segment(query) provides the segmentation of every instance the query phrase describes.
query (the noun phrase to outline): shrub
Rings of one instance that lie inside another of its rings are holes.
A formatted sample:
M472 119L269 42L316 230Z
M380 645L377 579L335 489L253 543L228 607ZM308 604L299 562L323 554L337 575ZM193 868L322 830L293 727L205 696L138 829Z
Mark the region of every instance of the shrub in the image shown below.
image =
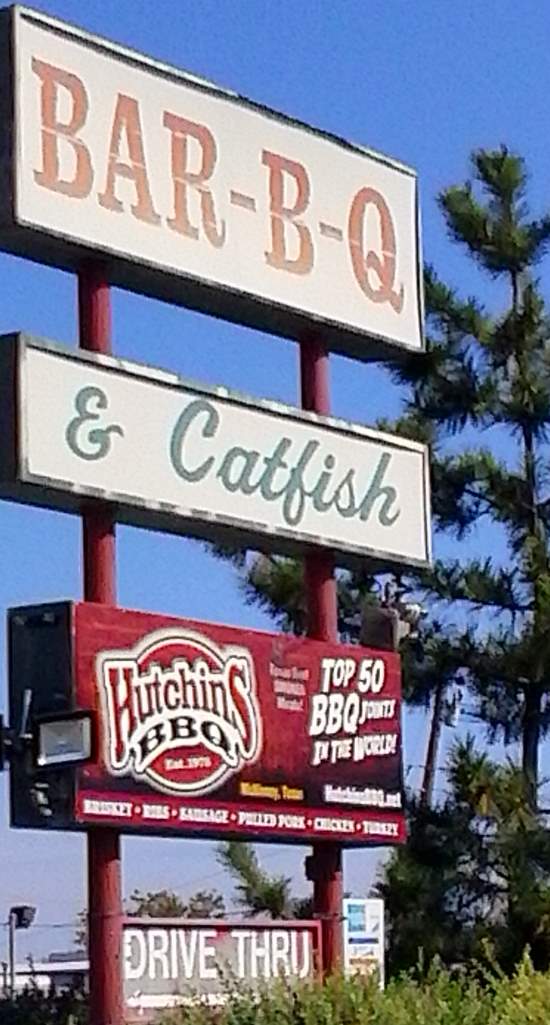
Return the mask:
M497 971L450 971L434 963L427 974L411 973L391 982L384 993L359 979L332 978L325 984L305 985L291 988L279 983L257 993L241 989L231 992L225 1006L215 1009L200 1004L175 1010L162 1018L162 1025L546 1025L550 1020L550 975L535 973L528 958L524 958L513 977L508 978Z
M57 994L54 990L47 994L42 993L36 986L31 985L12 1001L6 997L0 997L0 1025L87 1025L88 1020L87 999L80 991L69 991Z
M513 976L508 977L495 968L450 971L434 962L427 972L409 973L391 982L382 994L374 984L357 979L332 978L323 985L319 983L293 987L278 982L256 993L242 988L231 990L223 1007L212 1008L200 1003L176 1009L159 1017L159 1025L546 1025L550 1020L550 974L537 973L526 955ZM0 1025L88 1025L86 998L78 993L44 994L32 987L13 1001L0 998Z

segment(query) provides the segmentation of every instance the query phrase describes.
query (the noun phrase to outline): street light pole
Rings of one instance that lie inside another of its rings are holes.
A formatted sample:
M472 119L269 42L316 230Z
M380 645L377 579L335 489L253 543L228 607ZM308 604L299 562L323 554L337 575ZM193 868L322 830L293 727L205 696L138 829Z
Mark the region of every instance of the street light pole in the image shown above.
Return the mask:
M17 905L10 908L8 920L8 960L9 982L9 996L12 1001L15 996L15 934L17 929L28 929L32 924L35 918L37 908L30 905Z
M16 919L16 915L14 911L10 909L8 923L8 954L9 976L9 991L10 999L13 1000L15 995L15 941Z

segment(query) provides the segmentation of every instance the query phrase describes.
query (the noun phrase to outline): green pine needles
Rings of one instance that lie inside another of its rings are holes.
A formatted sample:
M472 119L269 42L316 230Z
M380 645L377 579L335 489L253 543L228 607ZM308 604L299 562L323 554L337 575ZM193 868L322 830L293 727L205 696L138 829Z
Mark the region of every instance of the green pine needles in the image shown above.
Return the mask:
M430 266L424 271L428 353L408 356L387 368L405 396L400 418L377 426L430 444L436 560L432 571L401 574L393 583L429 609L418 640L406 641L402 647L404 696L409 704L432 709L430 739L420 794L408 794L409 842L390 857L380 884L389 912L389 971L395 973L416 963L421 946L448 965L473 962L488 941L500 965L511 972L528 944L538 968L550 966L550 849L542 803L541 747L550 730L550 323L540 277L550 238L550 215L532 217L527 204L528 178L524 160L503 146L495 150L477 150L471 155L469 181L442 191L437 201L451 240L480 271L480 297L462 297ZM287 559L259 556L240 563L245 599L266 609L283 629L304 632L306 624L302 566ZM382 601L386 581L366 562L360 572L338 574L339 629L342 641L358 641L363 604ZM455 723L459 709L475 728L476 744L464 735L445 766L438 766L438 747L442 724ZM513 745L514 762L502 765L478 750L482 740Z

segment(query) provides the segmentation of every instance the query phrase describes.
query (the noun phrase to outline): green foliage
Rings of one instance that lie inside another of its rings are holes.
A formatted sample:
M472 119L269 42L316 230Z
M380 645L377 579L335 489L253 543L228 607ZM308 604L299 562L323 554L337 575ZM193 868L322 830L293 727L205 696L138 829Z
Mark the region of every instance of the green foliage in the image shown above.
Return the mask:
M471 738L453 748L447 767L448 791L444 800L433 809L413 800L408 807L409 832L407 845L394 851L384 868L377 892L385 899L388 922L388 969L393 975L415 964L421 948L428 964L435 956L448 966L481 962L490 947L494 962L510 972L521 959L525 946L529 946L536 967L547 970L550 966L550 836L544 822L530 807L525 776L514 764L498 765L476 750Z
M183 917L186 905L183 899L174 892L166 889L158 891L142 892L135 889L129 899L127 911L129 915L139 917Z
M547 1025L550 1000L550 977L535 972L526 956L510 980L491 970L465 973L459 970L451 972L434 963L426 974L412 973L390 983L385 992L380 992L374 984L358 979L331 978L327 982L293 987L276 984L257 994L240 988L230 994L230 998L224 1006L216 1010L200 1005L179 1009L162 1019L164 1025L280 1025Z
M243 987L228 990L229 998L222 1007L215 1008L199 1003L167 1012L158 1018L159 1025L547 1025L550 1002L550 976L535 971L529 957L525 956L510 978L503 976L494 968L480 966L468 973L461 970L448 971L434 961L428 971L411 972L391 982L382 994L373 982L335 976L324 983L289 986L277 982L256 994ZM0 1025L88 1025L87 999L75 993L45 995L31 988L12 1002L0 997Z
M17 995L13 1001L6 997L0 997L0 1025L88 1025L88 1008L86 996L79 991L72 991L57 993L52 989L49 994L43 994L36 986L31 985L22 993Z
M223 896L214 890L201 890L193 893L187 901L174 891L166 889L155 891L142 892L135 889L125 903L125 913L131 916L139 917L204 919L209 918L223 918L225 914L225 905ZM79 950L86 950L88 946L88 913L84 910L78 914L75 942Z
M215 891L196 891L187 901L172 890L165 890L143 893L135 889L129 899L127 912L130 916L166 918L222 918L225 913L224 897Z
M247 604L257 604L273 617L284 631L291 631L297 634L305 633L306 626L306 610L304 588L304 573L302 564L294 560L274 556L258 555L245 569L242 579L242 588Z
M550 959L550 869L547 834L537 814L540 745L550 731L550 494L550 319L536 274L550 242L550 215L532 217L527 206L527 171L523 159L504 146L494 150L476 150L471 156L469 181L444 190L437 199L450 236L500 288L499 309L493 313L475 298L460 296L429 266L424 274L428 352L424 357L405 356L388 369L407 395L399 418L383 429L431 443L432 517L436 530L460 544L479 529L488 551L474 558L464 546L453 558L439 559L430 572L402 574L395 582L430 607L423 629L422 645L406 643L403 653L405 699L428 708L439 689L442 718L460 693L469 717L485 724L488 741L520 742L521 768L496 766L467 746L458 750L449 769L449 790L440 806L432 809L411 802L409 843L391 858L384 884L390 919L390 960L394 970L414 965L420 945L449 964L479 956L488 938L499 963L510 969L529 942L536 966L546 966ZM306 621L302 570L296 562L261 558L239 564L247 600L263 605L283 628L303 632ZM365 562L363 574L338 573L339 630L342 640L357 641L363 603L380 601L386 579Z
M252 845L245 842L227 841L219 844L217 850L218 863L227 870L234 882L239 906L250 916L262 915L278 919L312 918L312 903L310 898L299 898L292 896L290 878L279 875L271 875L262 868Z
M260 554L239 565L241 573L241 587L247 604L257 605L270 614L283 631L301 635L307 631L307 618L303 563L289 558ZM339 571L337 575L338 621L339 632L343 641L353 642L358 640L360 624L360 610L364 601L375 601L375 574L367 569L353 571Z
M550 418L550 343L546 307L533 273L550 241L550 216L530 219L526 201L527 174L523 160L504 147L494 151L476 150L471 157L472 180L443 191L438 199L450 234L492 276L509 288L509 309L491 318L475 300L462 301L430 271L426 274L426 303L431 349L423 373L408 363L393 373L412 389L408 413L421 423L426 418L434 429L433 487L435 524L460 539L481 522L497 525L509 548L503 564L497 566L492 559L456 559L438 564L419 581L427 596L446 603L451 615L458 602L471 612L463 665L457 669L469 689L473 713L488 724L490 738L521 741L524 773L529 782L529 801L536 802L539 746L550 726L543 696L550 691L550 640L547 624L550 613L549 479L545 469ZM447 452L446 438L468 426L469 448ZM491 609L496 628L478 612Z
M521 741L524 771L530 783L529 800L537 801L539 744L550 728L545 694L550 693L550 558L548 535L550 524L550 477L547 471L550 418L550 345L548 315L534 272L550 243L550 216L530 217L526 201L527 171L523 160L503 146L496 150L476 150L471 157L471 179L443 191L438 199L450 236L491 276L499 279L509 294L509 306L494 316L474 297L463 299L428 266L424 277L429 348L425 357L405 356L389 368L394 379L408 390L402 414L393 424L381 423L382 428L429 442L432 450L432 506L434 527L460 541L481 524L486 532L496 527L508 548L503 560L460 557L436 562L432 573L407 574L399 583L420 594L435 612L425 633L426 662L407 651L406 699L428 706L441 664L448 694L456 684L469 693L470 713L487 724L489 740ZM302 633L307 625L302 565L290 560L260 556L239 564L246 600L260 605L284 628ZM339 628L342 639L356 642L362 603L381 600L374 567L367 566L361 574L338 573ZM468 629L452 627L459 606L461 624L467 615ZM468 444L458 444L467 430Z
M503 273L518 273L536 264L544 254L550 238L550 217L546 216L539 220L528 220L525 198L527 175L524 161L504 146L497 150L491 151L481 149L474 151L471 157L472 181L445 190L438 199L445 215L450 236L460 244L464 244L485 269L496 275ZM474 186L478 186L482 201L475 199Z

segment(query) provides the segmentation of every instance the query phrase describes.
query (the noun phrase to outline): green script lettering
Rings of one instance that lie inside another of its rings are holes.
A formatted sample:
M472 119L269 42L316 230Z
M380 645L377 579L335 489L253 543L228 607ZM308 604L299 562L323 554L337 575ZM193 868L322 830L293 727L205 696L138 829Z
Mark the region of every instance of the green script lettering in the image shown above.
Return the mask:
M274 451L271 455L264 458L264 463L266 468L262 476L259 487L262 497L267 501L273 501L280 497L284 492L286 488L286 484L277 491L272 488L273 479L278 470L284 469L288 469L288 464L284 461L283 457L291 446L291 439L285 437L279 441Z
M210 456L199 466L192 470L186 468L183 463L183 448L187 432L194 420L202 414L206 414L206 422L202 429L202 436L210 438L215 436L220 421L220 417L214 406L206 400L198 399L191 402L182 413L177 422L172 435L170 446L170 453L172 464L177 474L185 480L192 483L202 480L210 471L214 463L214 456Z
M298 461L291 471L288 484L285 490L282 512L287 523L292 526L298 525L303 517L305 502L307 495L304 485L303 476L304 471L320 444L318 441L311 440L307 443Z
M328 454L324 460L325 471L321 473L317 482L313 490L309 493L312 498L314 507L318 512L324 512L331 508L333 499L325 500L324 494L332 480L332 474L336 461L334 455Z
M344 518L350 518L356 515L358 511L356 504L353 483L355 475L354 470L349 470L336 489L334 496L334 503L340 515ZM343 501L347 490L347 502Z
M394 515L390 515L391 507L397 499L396 489L390 485L381 486L387 469L391 461L390 453L384 453L381 457L367 492L360 507L360 517L362 521L367 521L375 503L380 496L384 495L384 502L378 514L379 521L385 526L391 526L396 521L401 512L398 508Z
M251 483L250 477L260 457L259 451L249 450L236 446L227 451L217 475L228 491L233 492L241 491L244 495L249 495L255 492L259 486L261 480ZM231 479L231 472L234 467L238 470L235 479ZM239 468L239 461L242 465Z
M101 459L108 455L111 449L111 436L116 434L124 438L124 430L119 424L111 424L104 427L96 426L90 426L93 422L101 419L101 412L107 410L109 405L106 393L99 387L89 385L80 389L75 398L74 404L77 416L72 419L68 425L65 434L66 442L73 453L82 459L92 461ZM82 447L83 440L88 447Z
M376 509L378 521L384 526L391 527L401 514L396 487L384 482L392 460L391 452L382 452L361 500L357 497L359 489L358 472L355 468L339 468L336 457L330 452L323 456L320 450L322 442L313 438L301 446L288 437L279 438L270 454L264 455L260 450L236 445L206 457L194 467L188 464L197 458L194 448L204 439L223 438L222 415L213 403L205 399L193 399L183 410L176 422L170 442L170 458L175 471L183 480L191 484L199 483L213 473L226 491L250 496L257 492L267 503L280 502L282 519L291 527L297 527L304 518L308 499L316 512L322 515L334 510L343 519L358 517L363 522L367 522ZM294 444L298 458L289 458ZM319 459L323 460L321 470L318 465Z

